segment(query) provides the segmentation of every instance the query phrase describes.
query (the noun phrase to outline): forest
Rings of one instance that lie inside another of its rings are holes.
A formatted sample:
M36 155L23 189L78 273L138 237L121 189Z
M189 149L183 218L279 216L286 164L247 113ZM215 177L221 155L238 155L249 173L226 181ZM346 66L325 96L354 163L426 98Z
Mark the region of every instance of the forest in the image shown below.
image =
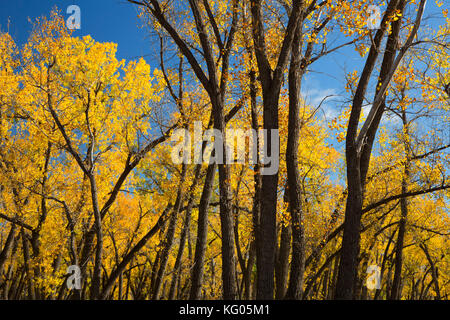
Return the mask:
M449 300L450 290L450 25L447 0L123 0L135 9L139 25L147 34L151 55L126 60L117 58L118 43L97 41L91 36L77 36L67 26L66 15L57 8L42 17L30 19L29 39L20 45L3 25L0 29L0 300ZM319 86L312 76L328 79Z

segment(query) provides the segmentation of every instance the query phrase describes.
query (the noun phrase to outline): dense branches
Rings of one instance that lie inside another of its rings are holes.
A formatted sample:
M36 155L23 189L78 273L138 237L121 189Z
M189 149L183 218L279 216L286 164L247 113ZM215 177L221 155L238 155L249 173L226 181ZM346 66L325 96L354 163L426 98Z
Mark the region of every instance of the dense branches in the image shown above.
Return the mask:
M450 272L448 261L450 162L448 133L449 25L439 10L439 23L426 28L425 0L364 1L166 0L128 0L148 29L157 60L118 61L115 44L71 35L57 11L37 20L25 45L17 46L9 33L0 33L0 298L5 299L424 299L448 299ZM368 28L368 5L380 6L382 14L379 30ZM341 75L339 55L352 58L351 72ZM75 266L81 270L80 288L68 273ZM379 270L379 286L372 289L373 270ZM326 88L317 87L318 79L326 79Z

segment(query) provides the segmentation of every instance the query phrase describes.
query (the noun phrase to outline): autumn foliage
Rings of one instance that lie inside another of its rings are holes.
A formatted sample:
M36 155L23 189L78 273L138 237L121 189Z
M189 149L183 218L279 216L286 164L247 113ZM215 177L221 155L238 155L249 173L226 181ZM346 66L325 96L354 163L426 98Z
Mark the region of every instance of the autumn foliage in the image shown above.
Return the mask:
M57 10L33 22L33 32L25 44L18 46L8 33L0 32L0 299L447 299L450 292L450 219L449 52L450 21L444 9L436 27L423 25L423 1L398 0L382 1L236 1L209 0L171 1L129 1L138 8L142 23L147 26L157 49L154 61L138 60L127 61L116 58L117 44L96 42L91 36L74 37ZM257 164L173 164L173 130L183 128L193 132L196 120L202 122L202 129L279 129L279 173L271 176L261 175L261 158ZM332 62L338 52L357 52L358 63L336 76L344 89L336 96L313 100L301 88L316 65ZM366 29L367 9L371 4L382 6L382 27L377 30ZM81 290L67 288L67 267L77 265L81 271ZM372 290L367 286L368 266L380 266L380 287ZM325 112L333 108L331 117Z

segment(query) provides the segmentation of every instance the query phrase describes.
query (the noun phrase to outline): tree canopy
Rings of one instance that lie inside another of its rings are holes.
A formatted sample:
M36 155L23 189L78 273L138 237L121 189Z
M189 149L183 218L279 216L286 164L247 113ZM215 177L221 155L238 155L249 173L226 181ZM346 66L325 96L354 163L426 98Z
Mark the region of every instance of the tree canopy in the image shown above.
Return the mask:
M116 43L98 42L90 36L75 37L57 9L33 22L31 35L25 44L19 46L8 32L0 32L0 299L9 299L347 299L375 299L446 300L450 292L450 130L449 17L438 0L436 18L429 25L425 0L354 1L278 0L128 0L130 6L136 6L142 25L147 28L154 53L150 59L118 60ZM343 72L329 75L342 85L341 91L314 98L307 89L310 74L348 55L350 63ZM200 155L202 161L174 162L173 150L188 131L191 138L180 156ZM379 29L367 27L373 6L381 9ZM80 269L80 286L71 288L69 265ZM258 149L252 163L249 155L251 138ZM278 156L275 174L266 159ZM236 163L213 162L220 154ZM193 137L208 131L216 138L205 136L195 142ZM237 161L240 148L246 150L245 160ZM234 129L238 137L225 135L226 129ZM247 132L264 133L239 137Z

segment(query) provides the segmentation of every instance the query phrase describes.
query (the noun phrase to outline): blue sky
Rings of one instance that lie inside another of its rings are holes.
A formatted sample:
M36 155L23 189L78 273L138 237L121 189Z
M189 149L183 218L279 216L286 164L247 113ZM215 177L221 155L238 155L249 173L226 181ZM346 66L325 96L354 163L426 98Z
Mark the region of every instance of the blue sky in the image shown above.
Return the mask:
M66 20L70 15L66 9L71 5L78 5L81 10L81 30L76 30L73 35L78 36L90 35L98 42L113 42L118 44L117 58L129 60L143 56L152 67L158 67L157 62L154 58L157 48L150 42L148 29L140 27L141 23L137 15L136 7L124 0L0 0L0 30L9 32L19 45L25 43L31 31L31 25L28 19L33 20L40 16L48 16L54 7L58 7ZM317 61L313 66L303 82L303 90L307 103L316 107L326 95L336 95L323 105L321 114L329 120L340 113L343 103L345 73L355 70L361 71L365 58L360 57L352 45ZM426 20L425 25L433 27L442 17L440 13L442 8L449 7L448 0L444 0L444 6L438 9L434 0L429 0L425 12L425 17L435 16ZM335 46L348 41L348 38L337 37ZM329 141L338 147L337 141Z
M117 58L130 60L144 55L148 63L155 67L151 61L155 51L148 36L148 30L140 28L141 24L138 18L135 6L123 0L0 0L0 30L9 32L19 45L25 42L31 31L31 25L28 18L32 20L40 16L47 16L54 7L58 7L66 19L71 15L66 12L70 5L78 5L81 10L81 30L74 31L74 36L90 35L98 42L114 42L118 44ZM344 73L353 70L354 68L361 69L363 59L354 51L352 47L348 47L319 61L312 66L312 71L308 77L309 81L304 82L304 90L312 93L311 102L320 102L323 97L331 93L342 93L343 86L342 81ZM425 16L438 11L434 0L429 0L427 5ZM341 39L335 45L348 41L348 39ZM429 19L426 24L434 24ZM447 0L443 6L448 7Z
M150 51L150 45L147 35L147 30L139 28L140 23L134 6L124 0L14 0L12 1L0 0L0 28L3 32L8 30L8 19L9 21L9 32L18 44L23 44L26 40L30 33L31 27L28 18L34 19L40 16L48 16L50 12L56 5L67 20L70 15L65 12L69 6L73 4L79 6L81 10L81 30L74 31L74 36L78 36L91 35L96 41L103 42L113 42L118 43L118 50L117 55L119 59L128 59L148 54Z
M153 55L154 51L148 37L148 30L140 28L141 24L138 18L135 6L124 0L18 0L11 1L0 0L0 30L8 32L8 20L9 22L9 32L18 44L24 44L31 31L31 25L28 18L32 20L40 16L48 16L51 10L57 6L66 19L71 15L66 13L67 8L73 4L78 5L81 10L81 30L74 31L74 36L90 35L98 42L114 42L118 44L118 58L127 60L141 56ZM335 59L325 59L327 64L319 63L313 67L321 74L315 74L314 87L321 81L325 87L334 86L334 80L326 74L333 74L337 71L342 72L339 62L343 61L342 56ZM151 56L145 59L151 64ZM350 58L350 65L354 65Z
M40 16L47 16L56 5L66 19L72 14L67 13L67 8L74 4L79 6L81 11L81 29L74 31L73 36L81 36L90 35L98 42L114 42L118 44L117 58L128 60L143 56L152 67L158 67L157 63L154 58L156 51L149 38L147 28L141 28L141 22L137 16L136 7L125 0L20 0L12 1L0 0L0 30L9 32L19 45L25 43L31 31L31 26L29 19L33 20ZM331 94L337 94L339 89L342 85L341 81L336 79L342 78L343 70L340 62L348 60L353 67L355 63L350 56L354 56L354 50L350 48L343 54L335 54L331 57L315 64L312 69L314 70L308 77L308 81L304 81L304 92L309 95L308 102L318 104L324 96ZM336 77L329 77L333 73Z

